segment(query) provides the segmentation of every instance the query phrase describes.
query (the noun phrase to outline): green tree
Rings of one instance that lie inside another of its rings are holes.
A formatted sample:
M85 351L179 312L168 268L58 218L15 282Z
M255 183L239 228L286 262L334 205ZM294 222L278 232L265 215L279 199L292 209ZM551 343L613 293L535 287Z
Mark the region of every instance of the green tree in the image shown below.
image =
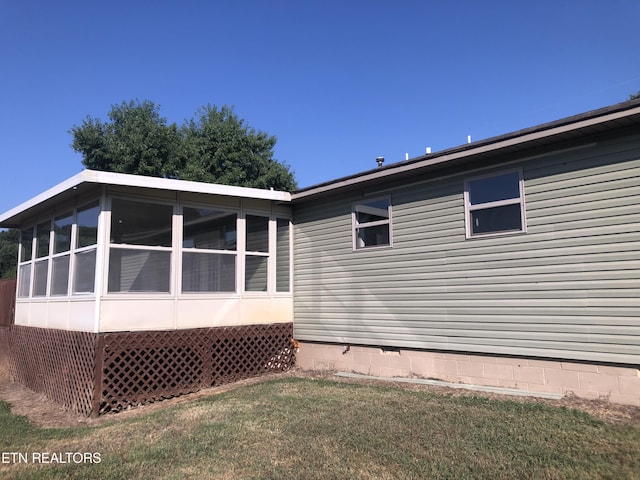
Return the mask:
M0 279L15 278L17 271L17 255L20 232L18 229L10 229L8 230L0 231Z
M273 159L273 151L277 138L251 128L228 107L224 106L219 108L209 105L198 110L195 118L185 123L181 129L183 139L180 164L184 166L179 178L196 181L260 188L272 188L280 190L291 190L297 187L293 174L288 166Z
M640 99L640 91L638 91L638 92L629 96L629 100Z
M72 148L83 155L82 165L90 169L250 187L289 190L296 188L295 178L288 165L274 160L272 152L277 139L263 132L252 129L227 106L217 107L209 105L198 110L195 117L182 125L170 124L159 114L159 109L153 102L136 100L112 106L108 123L88 116L80 126L75 126L69 131L73 136Z
M83 155L82 164L90 169L115 172L164 177L175 177L177 168L176 155L180 139L176 124L167 124L166 119L160 116L158 107L151 101L131 101L112 106L109 116L110 122L105 122L88 116L80 126L74 126L70 131L73 136L72 148Z

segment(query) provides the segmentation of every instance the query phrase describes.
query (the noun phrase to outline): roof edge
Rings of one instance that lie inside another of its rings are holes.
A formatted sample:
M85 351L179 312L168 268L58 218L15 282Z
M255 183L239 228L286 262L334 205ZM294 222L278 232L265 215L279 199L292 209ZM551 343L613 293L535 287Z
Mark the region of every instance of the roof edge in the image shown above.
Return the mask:
M290 192L249 187L244 187L202 182L137 175L93 170L84 170L87 176L87 182L109 185L129 186L134 187L162 189L174 191L186 191L192 193L200 193L279 201L290 201Z
M84 183L91 183L99 185L112 185L155 189L237 197L285 202L291 202L291 194L287 192L246 187L242 187L191 181L171 179L101 171L86 169L0 215L0 227L4 223L7 229L11 226L5 223L16 216Z
M66 191L78 186L86 181L85 179L87 170L85 170L50 188L30 199L5 212L0 215L0 226L5 222L17 215Z
M467 144L420 156L413 159L397 162L385 166L372 169L296 190L292 192L292 201L314 196L337 189L351 186L413 170L425 168L453 160L498 150L511 146L522 144L590 126L608 122L621 118L640 114L640 98L620 103L527 128Z

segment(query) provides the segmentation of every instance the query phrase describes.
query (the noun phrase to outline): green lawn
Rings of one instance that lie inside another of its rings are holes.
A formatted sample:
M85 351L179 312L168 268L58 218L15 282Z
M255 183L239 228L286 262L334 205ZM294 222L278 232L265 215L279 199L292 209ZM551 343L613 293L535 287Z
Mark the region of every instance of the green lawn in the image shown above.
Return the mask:
M432 392L322 380L285 377L238 388L125 420L116 419L100 426L65 429L43 429L30 424L25 418L12 415L7 404L0 402L0 452L99 452L100 463L49 465L28 463L0 464L0 478L193 479L456 479L640 479L640 431L638 427L605 422L582 412L527 402L516 402L469 396L452 397Z

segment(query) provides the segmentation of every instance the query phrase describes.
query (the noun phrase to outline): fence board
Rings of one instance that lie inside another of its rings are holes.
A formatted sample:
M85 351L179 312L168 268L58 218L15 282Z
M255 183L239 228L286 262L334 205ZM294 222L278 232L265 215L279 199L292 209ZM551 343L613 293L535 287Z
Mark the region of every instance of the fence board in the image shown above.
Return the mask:
M0 327L5 326L11 326L14 322L14 318L16 294L16 279L4 279L0 281Z

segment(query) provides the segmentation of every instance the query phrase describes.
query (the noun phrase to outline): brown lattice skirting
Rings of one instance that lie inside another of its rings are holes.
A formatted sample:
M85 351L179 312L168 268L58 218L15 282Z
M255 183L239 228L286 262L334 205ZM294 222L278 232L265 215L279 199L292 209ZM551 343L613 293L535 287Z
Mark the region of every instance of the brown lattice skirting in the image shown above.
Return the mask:
M76 332L21 326L11 326L9 336L9 350L12 374L15 380L36 392L45 394L50 400L79 413L88 415L91 413L94 388L94 365L96 334L85 332Z
M11 327L9 337L12 372L16 380L35 391L46 394L50 399L80 413L88 415L104 413L197 391L201 389L271 372L284 371L292 367L295 361L295 354L290 343L293 327L292 323L147 332L127 332L96 334L17 326Z
M100 337L98 351L103 351L103 358L98 360L102 367L101 392L99 404L94 406L94 411L105 412L151 402L196 391L200 389L231 382L271 372L288 370L295 362L290 342L293 328L292 323L154 332L142 332L106 334Z

